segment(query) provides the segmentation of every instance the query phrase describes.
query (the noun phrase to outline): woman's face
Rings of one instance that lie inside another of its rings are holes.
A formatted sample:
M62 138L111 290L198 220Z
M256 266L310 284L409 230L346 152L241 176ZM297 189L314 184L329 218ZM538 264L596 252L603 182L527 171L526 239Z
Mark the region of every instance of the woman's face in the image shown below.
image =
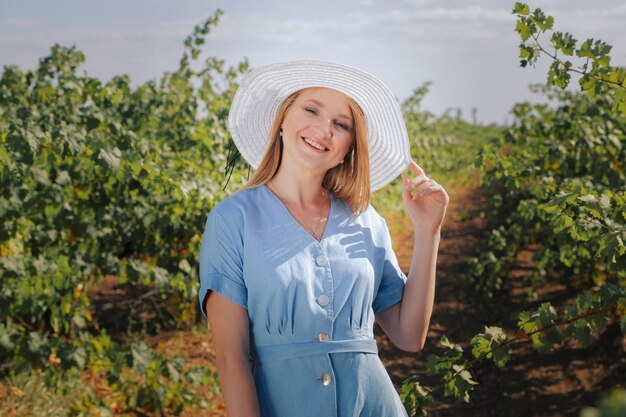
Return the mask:
M285 114L282 125L283 133L283 163L290 159L296 166L325 172L340 163L354 142L354 122L349 104L342 94L332 89L320 87L303 89Z

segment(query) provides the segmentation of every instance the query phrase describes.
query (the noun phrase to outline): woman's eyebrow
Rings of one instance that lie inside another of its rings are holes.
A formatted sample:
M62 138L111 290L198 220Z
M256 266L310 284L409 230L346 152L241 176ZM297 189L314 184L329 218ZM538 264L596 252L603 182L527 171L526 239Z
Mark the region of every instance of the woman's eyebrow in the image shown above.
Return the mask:
M308 99L304 101L310 101L314 103L319 106L319 107L324 108L324 105L319 101L315 99ZM353 119L349 116L344 114L339 114L338 117L340 118L344 118L348 120L349 120Z

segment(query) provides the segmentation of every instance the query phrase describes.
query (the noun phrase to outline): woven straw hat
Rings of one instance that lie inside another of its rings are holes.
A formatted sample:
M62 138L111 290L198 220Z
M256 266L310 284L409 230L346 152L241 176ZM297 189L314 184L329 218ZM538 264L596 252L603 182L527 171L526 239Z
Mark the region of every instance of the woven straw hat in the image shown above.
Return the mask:
M387 86L374 76L362 71L348 66L327 62L306 60L272 64L254 69L246 74L235 95L228 117L228 123L232 138L240 153L251 166L256 169L264 156L268 143L270 129L280 106L289 95L301 89L312 87L327 87L341 92L352 98L363 110L367 123L371 190L376 191L392 181L407 167L411 160L409 149L408 136L399 104Z

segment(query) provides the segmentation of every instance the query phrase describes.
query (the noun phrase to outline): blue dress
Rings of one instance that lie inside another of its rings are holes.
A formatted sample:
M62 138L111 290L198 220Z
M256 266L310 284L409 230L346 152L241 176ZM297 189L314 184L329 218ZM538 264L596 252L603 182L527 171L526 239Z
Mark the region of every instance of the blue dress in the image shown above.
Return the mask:
M398 266L385 220L371 206L356 218L346 203L330 194L331 206L325 231L319 242L299 225L279 199L265 186L238 191L214 207L207 219L200 255L200 282L199 298L205 318L204 303L208 291L214 291L247 309L250 326L253 373L262 417L399 417L407 414L379 357L373 333L374 314L390 307L401 300L407 277Z

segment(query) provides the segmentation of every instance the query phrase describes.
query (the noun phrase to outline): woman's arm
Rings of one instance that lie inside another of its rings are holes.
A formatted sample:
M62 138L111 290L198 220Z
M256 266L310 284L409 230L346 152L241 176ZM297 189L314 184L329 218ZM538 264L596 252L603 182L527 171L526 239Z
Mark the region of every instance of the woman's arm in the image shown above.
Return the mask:
M416 231L414 233L414 244L411 265L403 294L402 301L377 314L376 319L383 330L394 344L400 349L412 352L420 351L424 346L432 313L435 290L436 261L440 237L440 231Z
M248 315L246 309L215 292L211 292L207 298L206 305L206 310L216 354L218 372L222 390L222 395L226 408L227 413L229 417L259 417L259 409L255 386L251 371L249 355L250 344Z
M383 330L397 347L403 350L415 352L420 351L425 343L434 302L437 255L440 239L441 227L449 200L448 196L443 187L425 175L423 171L413 160L409 166L416 177L410 180L403 172L403 181L404 185L403 198L414 227L414 244L411 264L403 294L402 300L391 307L378 313L375 318ZM415 193L410 192L415 187L419 187Z

